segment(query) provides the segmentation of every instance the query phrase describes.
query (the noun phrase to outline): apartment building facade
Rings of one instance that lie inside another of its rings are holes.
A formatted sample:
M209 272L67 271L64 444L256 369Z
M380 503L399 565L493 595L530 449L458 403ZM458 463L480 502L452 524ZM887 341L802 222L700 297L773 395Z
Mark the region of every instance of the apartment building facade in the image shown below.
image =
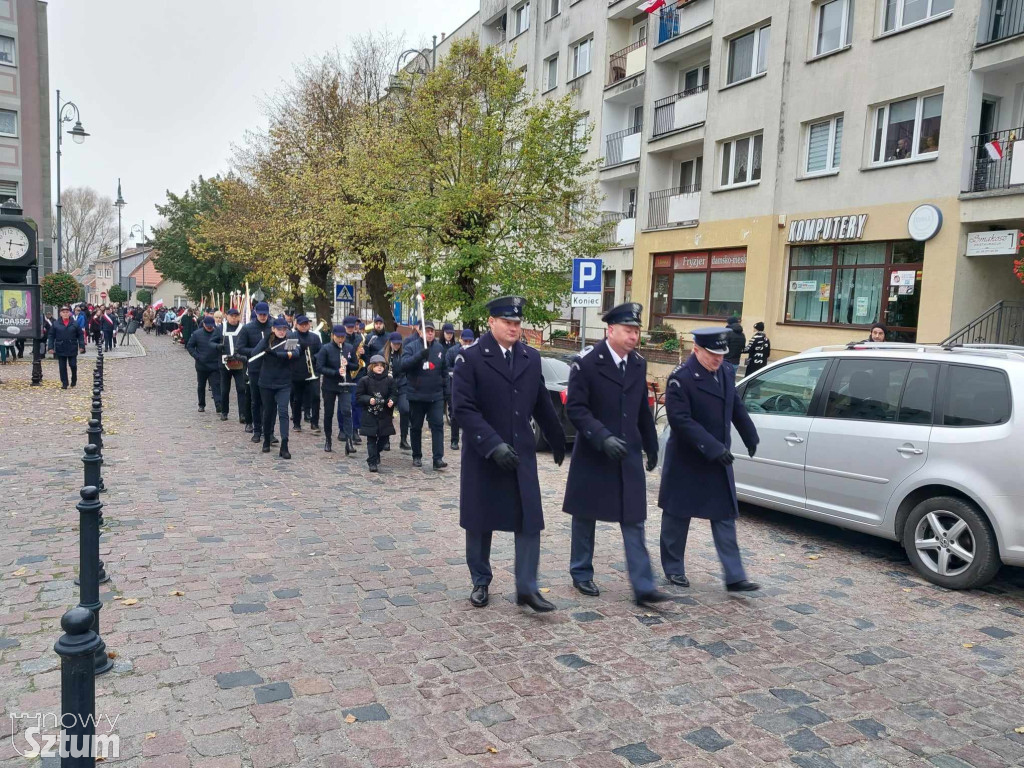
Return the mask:
M526 89L557 97L569 92L596 127L589 152L601 161L597 179L604 198L603 214L614 223L614 243L605 254L606 306L629 298L644 303L647 326L669 325L683 332L739 315L747 326L762 320L780 353L863 338L873 322L884 322L898 340L940 341L997 302L1024 300L1024 288L1012 273L1016 233L1024 225L1024 102L1024 0L678 0L649 15L638 10L637 0L482 0L481 10L457 32L478 35L482 44L505 45L526 75ZM600 326L590 322L588 336L600 337Z
M0 201L13 200L19 204L25 216L35 221L38 227L38 248L42 273L51 273L53 256L50 179L50 128L47 27L47 4L38 0L0 0Z

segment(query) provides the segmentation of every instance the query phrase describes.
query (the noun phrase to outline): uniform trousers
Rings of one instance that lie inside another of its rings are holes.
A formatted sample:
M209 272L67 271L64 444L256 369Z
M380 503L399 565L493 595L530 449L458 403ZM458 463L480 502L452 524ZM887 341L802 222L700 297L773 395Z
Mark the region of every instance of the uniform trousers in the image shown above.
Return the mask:
M217 412L220 412L222 402L219 371L217 369L209 370L201 370L197 369L196 373L197 377L197 385L198 403L199 407L205 408L206 402L206 387L208 383L212 391L215 408Z
M230 370L222 368L220 372L221 411L227 416L230 412L229 407L232 383L234 379L234 387L239 414L246 423L250 423L250 413L248 399L248 391L244 381L245 377L245 370Z
M273 388L260 387L263 406L263 413L262 418L263 430L262 434L265 442L274 436L274 420L275 414L279 417L280 437L282 441L287 440L289 436L289 405L291 394L291 386Z
M540 553L540 531L532 533L515 532L515 578L517 594L524 595L532 595L538 592L537 577ZM493 578L490 563L490 556L492 537L492 531L475 532L466 530L466 558L474 586L488 586Z
M684 557L691 517L676 517L663 513L662 518L660 544L663 569L666 575L685 575ZM739 551L737 540L735 518L725 520L710 520L711 527L716 550L723 568L725 584L731 584L747 579Z
M369 466L379 465L380 461L380 455L389 440L389 436L366 436L367 454L367 462Z
M290 400L291 399L292 420L295 427L300 427L304 416L309 414L311 426L319 426L320 405L319 380L292 380ZM315 392L315 409L313 405L313 396Z
M70 367L71 375L70 386L76 386L77 382L77 356L57 356L59 367L59 372L62 385L65 388L69 386L68 373L68 367Z
M432 457L434 462L442 460L444 455L443 414L444 401L440 399L432 402L426 401L411 400L409 404L410 408L410 431L412 451L412 458L417 459L422 459L422 434L424 419L426 419L431 433L432 443Z
M399 427L400 435L403 442L408 442L410 428L409 407L409 402L406 393L401 393L398 397Z
M645 522L620 523L629 578L636 596L646 595L656 591L652 568L645 541ZM592 581L594 577L593 558L596 534L596 520L573 516L571 534L570 574L574 582Z
M259 371L249 373L249 396L250 418L253 428L254 435L258 436L262 435L263 420L263 408L262 391L258 384L259 376Z
M449 399L447 403L449 417L450 433L451 431L450 441L452 445L456 445L459 443L460 435L460 429L451 406L451 400Z
M322 393L324 420L324 431L331 432L335 411L335 402L338 406L337 421L339 429L347 439L353 436L353 423L351 405L351 396L347 389L340 391L332 391L324 389Z

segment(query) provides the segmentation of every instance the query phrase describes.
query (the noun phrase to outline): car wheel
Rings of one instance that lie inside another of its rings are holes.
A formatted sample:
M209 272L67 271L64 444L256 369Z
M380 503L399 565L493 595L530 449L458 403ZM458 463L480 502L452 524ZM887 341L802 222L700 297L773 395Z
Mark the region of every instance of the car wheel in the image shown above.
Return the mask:
M531 427L533 431L535 442L535 447L538 452L545 450L548 446L546 439L537 422L531 417Z
M927 581L951 589L968 589L983 585L993 579L1001 564L995 536L986 518L973 504L955 497L934 497L921 502L911 511L903 529L903 545L913 566Z

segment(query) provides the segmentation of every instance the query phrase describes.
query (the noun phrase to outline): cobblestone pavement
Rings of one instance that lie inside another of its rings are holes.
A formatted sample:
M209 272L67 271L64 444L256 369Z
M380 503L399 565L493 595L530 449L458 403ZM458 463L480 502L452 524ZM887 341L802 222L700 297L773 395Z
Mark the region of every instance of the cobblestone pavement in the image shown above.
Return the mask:
M165 338L145 337L149 355L107 364L104 560L113 580L104 588L103 635L117 666L98 681L98 713L117 719L121 757L106 764L183 768L302 766L560 766L579 768L622 766L920 766L993 768L1024 763L1024 682L1024 574L1007 567L986 590L949 593L916 577L895 544L750 509L739 523L748 570L768 587L753 598L724 593L707 525L694 525L688 574L694 584L661 613L632 606L616 530L602 524L596 562L602 595L594 600L576 594L566 573L570 526L559 510L566 469L540 462L549 525L543 536L542 581L560 610L540 617L512 605L511 538L497 535L492 605L472 610L457 518L458 457L444 473L414 471L402 451L386 453L381 475L368 475L364 460L322 453L319 438L305 432L293 438L291 463L258 452L237 423L196 412L191 360ZM72 582L77 563L76 512L87 401L85 389L60 392L50 372L43 388L28 388L29 364L3 370L0 510L5 534L0 549L0 690L7 712L59 712L58 619L78 598ZM6 736L0 748L0 765L40 765L17 755ZM656 554L659 511L652 507L649 543Z

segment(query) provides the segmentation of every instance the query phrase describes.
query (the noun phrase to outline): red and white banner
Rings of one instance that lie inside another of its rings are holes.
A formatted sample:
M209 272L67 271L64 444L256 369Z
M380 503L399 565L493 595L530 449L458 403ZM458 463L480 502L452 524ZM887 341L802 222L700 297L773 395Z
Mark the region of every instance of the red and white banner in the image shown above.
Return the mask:
M666 5L666 0L647 0L636 8L647 13L652 13Z
M995 160L1003 159L1004 155L1004 151L1002 146L998 140L994 140L985 144L984 147L990 159Z

